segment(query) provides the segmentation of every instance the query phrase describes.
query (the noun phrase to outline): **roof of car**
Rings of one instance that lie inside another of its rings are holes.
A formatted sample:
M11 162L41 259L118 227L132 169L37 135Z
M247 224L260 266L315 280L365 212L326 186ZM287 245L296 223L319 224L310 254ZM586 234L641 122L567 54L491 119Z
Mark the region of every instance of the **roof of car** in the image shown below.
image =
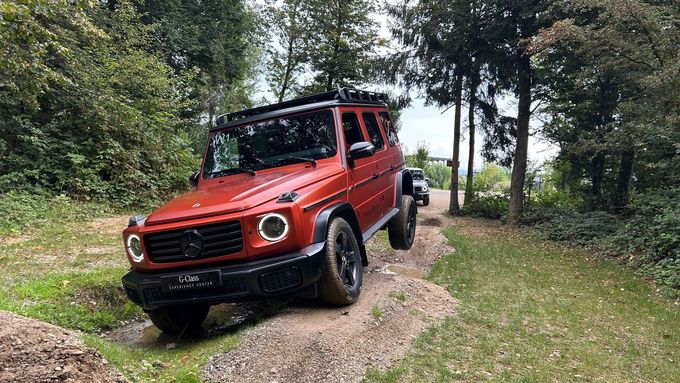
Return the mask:
M412 167L408 167L405 169L412 170L423 171L423 169L419 168Z
M217 125L211 130L215 130L260 120L269 119L279 116L340 105L361 105L386 106L388 99L386 94L367 91L350 88L343 88L337 90L294 99L278 103L222 115L217 118Z

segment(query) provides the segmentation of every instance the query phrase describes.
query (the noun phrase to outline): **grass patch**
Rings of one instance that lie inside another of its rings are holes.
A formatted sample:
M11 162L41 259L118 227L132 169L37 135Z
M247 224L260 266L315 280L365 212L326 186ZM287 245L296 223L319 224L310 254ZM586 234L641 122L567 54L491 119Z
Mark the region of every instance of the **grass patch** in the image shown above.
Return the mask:
M370 370L365 380L373 382L450 381L508 381L535 382L558 381L595 381L618 382L643 381L676 382L680 372L680 310L670 301L657 295L651 286L632 272L613 262L578 251L566 250L536 239L517 236L514 232L494 231L493 235L465 236L452 229L446 229L445 234L456 251L437 262L430 276L433 281L448 288L449 292L461 302L457 316L451 317L419 338L414 351L392 368L384 372Z
M393 291L389 293L389 297L399 303L402 303L406 301L406 296L404 292L400 290L396 291Z
M134 347L111 342L94 335L85 335L84 339L86 344L97 349L129 379L133 382L155 382L192 383L201 383L200 370L206 363L209 357L216 354L230 351L238 345L239 335L225 335L203 340L179 343L176 349Z
M373 318L378 319L382 318L384 315L384 314L380 307L376 304L377 305L373 305L371 309L371 314Z
M63 327L91 332L106 330L116 327L123 320L129 320L142 315L142 310L128 301L120 282L120 277L126 269L107 268L87 273L61 274L51 274L42 279L27 282L14 287L13 292L4 297L0 301L0 309L6 310L52 323Z

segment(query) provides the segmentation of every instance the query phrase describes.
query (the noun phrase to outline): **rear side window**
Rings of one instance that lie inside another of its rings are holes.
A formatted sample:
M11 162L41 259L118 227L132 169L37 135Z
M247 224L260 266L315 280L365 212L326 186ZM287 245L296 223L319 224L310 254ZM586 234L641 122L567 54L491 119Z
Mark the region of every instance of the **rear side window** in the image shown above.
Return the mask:
M388 112L379 112L379 115L382 126L390 146L395 146L398 142L397 133L396 135L396 130L393 124L390 116Z
M362 116L371 142L378 151L384 148L384 143L377 120L374 113L370 112L365 112Z
M345 138L346 144L348 148L355 143L364 141L359 124L358 119L355 113L343 113L342 118L342 125Z

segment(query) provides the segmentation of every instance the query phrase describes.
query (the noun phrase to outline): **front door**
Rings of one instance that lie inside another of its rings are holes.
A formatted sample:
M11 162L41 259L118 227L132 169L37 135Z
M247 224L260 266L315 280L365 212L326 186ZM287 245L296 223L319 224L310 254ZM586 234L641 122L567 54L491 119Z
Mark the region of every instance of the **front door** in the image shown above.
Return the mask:
M349 192L348 198L355 210L362 232L378 221L381 216L380 213L381 202L380 187L379 182L376 182L379 177L379 173L376 167L376 163L375 156L354 160L354 165L348 164L349 168L348 184ZM346 111L342 113L342 124L347 154L352 144L359 142L367 141L360 125L358 111Z

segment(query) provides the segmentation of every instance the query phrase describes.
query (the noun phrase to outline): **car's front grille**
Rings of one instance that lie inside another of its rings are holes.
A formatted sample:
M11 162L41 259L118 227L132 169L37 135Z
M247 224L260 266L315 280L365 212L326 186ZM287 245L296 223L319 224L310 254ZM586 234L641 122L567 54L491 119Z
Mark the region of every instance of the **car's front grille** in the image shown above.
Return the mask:
M415 191L419 192L422 191L422 187L420 186L415 186Z
M149 234L144 236L146 254L153 262L162 263L181 261L191 259L184 256L183 241L186 232L196 230L203 240L201 253L195 258L207 258L227 255L241 251L243 247L243 239L241 225L240 221L229 221L216 224L192 228Z

